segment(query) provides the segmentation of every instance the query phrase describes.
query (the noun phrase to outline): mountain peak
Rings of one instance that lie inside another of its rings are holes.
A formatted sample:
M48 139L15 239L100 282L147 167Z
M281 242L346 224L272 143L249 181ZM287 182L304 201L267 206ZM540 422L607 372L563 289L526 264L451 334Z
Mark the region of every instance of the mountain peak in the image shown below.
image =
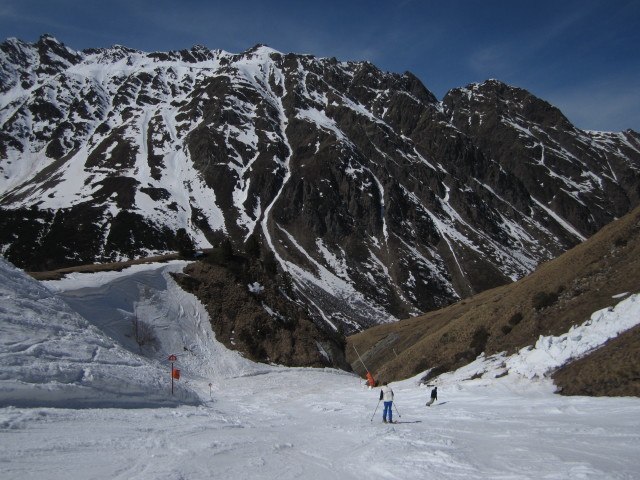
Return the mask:
M509 85L496 79L490 79L480 83L471 83L465 87L453 89L445 95L443 101L445 108L454 109L465 112L464 116L473 115L480 117L485 116L484 111L499 112L499 116L489 116L493 122L508 122L513 125L532 122L541 125L549 126L554 125L559 129L576 132L578 131L563 114L560 110L544 100L521 88ZM462 127L463 131L470 133L469 125ZM485 126L490 124L484 121Z
M39 37L38 43L47 44L60 44L62 43L58 41L56 37L50 34L46 33Z
M266 56L277 55L281 57L282 53L272 48L265 44L257 44L244 52L245 54L249 54L261 56Z
M52 35L48 34L43 34L35 45L40 52L41 56L48 56L51 62L57 63L62 62L62 63L67 62L71 65L77 63L80 59L80 55L75 51L65 45Z

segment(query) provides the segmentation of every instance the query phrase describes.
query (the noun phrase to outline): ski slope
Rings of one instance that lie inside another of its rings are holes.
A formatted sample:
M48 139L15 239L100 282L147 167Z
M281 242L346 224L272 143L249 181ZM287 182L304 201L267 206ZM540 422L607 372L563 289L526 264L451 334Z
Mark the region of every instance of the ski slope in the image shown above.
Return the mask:
M563 361L559 351L578 353L599 338L601 342L640 319L640 297L628 294L611 300L616 307L596 313L564 338L540 338L535 347L508 358L481 358L465 368L437 379L439 398L434 406L425 407L431 388L419 385L418 377L390 384L395 393L394 424L382 424L377 389L368 389L356 375L328 369L287 368L253 363L215 341L205 310L194 297L180 290L167 272L182 269L182 263L140 266L111 274L79 274L58 282L37 283L0 259L0 359L4 365L0 377L0 478L5 479L255 479L635 479L640 468L640 398L559 397L541 371ZM156 348L137 346L130 336L131 314L152 324L157 337ZM117 361L124 367L123 389L119 396L104 373ZM168 356L176 353L181 374L171 398ZM69 365L94 372L93 377L56 374ZM106 351L88 359L84 351L99 344ZM165 393L164 405L158 399L158 380ZM62 356L55 334L66 340ZM40 405L29 405L35 391ZM512 372L498 379L507 364ZM144 404L148 395L156 399L154 404ZM66 399L69 408L56 408ZM101 398L103 408L93 408ZM46 326L41 336L33 333Z

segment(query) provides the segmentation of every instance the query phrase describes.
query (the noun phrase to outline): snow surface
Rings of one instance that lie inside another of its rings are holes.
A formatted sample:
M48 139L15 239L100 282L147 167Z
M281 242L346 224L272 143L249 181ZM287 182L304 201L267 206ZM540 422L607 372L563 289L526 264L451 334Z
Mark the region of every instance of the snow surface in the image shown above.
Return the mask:
M559 337L545 337L512 357L482 357L462 370L435 379L440 397L433 407L424 406L432 387L419 384L420 376L391 384L395 394L394 424L382 424L377 389L368 389L356 375L331 369L288 368L253 363L215 341L204 306L177 286L168 273L182 269L183 263L145 265L110 274L80 274L42 286L0 258L0 356L3 366L0 376L0 478L93 479L364 479L635 479L640 471L640 398L560 397L544 374L569 358L580 355L640 321L640 296L627 294L611 300L617 306L594 313L584 324ZM131 339L131 316L152 325L157 339L155 347L139 346ZM168 356L175 353L181 375L171 396Z

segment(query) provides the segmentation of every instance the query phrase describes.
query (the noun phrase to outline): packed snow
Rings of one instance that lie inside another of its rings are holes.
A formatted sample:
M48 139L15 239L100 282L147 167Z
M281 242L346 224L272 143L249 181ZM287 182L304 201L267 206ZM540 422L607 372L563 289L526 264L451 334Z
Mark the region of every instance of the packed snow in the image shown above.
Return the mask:
M634 479L640 470L640 398L560 397L544 374L570 358L579 356L640 322L640 295L626 294L612 299L611 308L597 312L562 337L545 337L512 357L482 357L462 370L437 377L438 399L432 407L425 406L432 387L420 384L420 376L390 384L395 393L394 424L382 424L379 390L369 388L354 374L330 369L291 368L253 363L215 341L204 306L177 286L169 273L181 270L185 262L138 266L118 272L74 275L56 282L37 282L0 258L0 458L2 479L44 478L49 479L303 479ZM151 326L156 341L139 346L132 330L132 318ZM175 368L182 371L172 394L169 356L176 355Z

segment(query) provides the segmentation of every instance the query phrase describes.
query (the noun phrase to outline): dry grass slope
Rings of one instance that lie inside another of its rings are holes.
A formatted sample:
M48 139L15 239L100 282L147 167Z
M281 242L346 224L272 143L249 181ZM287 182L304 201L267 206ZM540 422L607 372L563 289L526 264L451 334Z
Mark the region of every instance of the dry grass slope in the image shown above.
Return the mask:
M636 327L611 340L603 347L588 356L571 363L565 366L554 373L553 378L560 393L567 395L614 396L635 396L640 397L640 327Z
M483 352L488 355L504 351L512 352L534 343L540 335L558 335L566 332L571 326L583 323L594 312L618 303L612 296L624 292L640 293L640 207L607 226L588 240L555 259L542 265L529 276L517 282L480 293L441 310L395 323L375 327L347 338L347 359L358 373L364 374L364 369L355 352L355 346L369 370L378 378L391 381L410 377L429 370L426 380L443 372L453 370L470 362ZM610 343L582 361L582 367L568 367L557 373L556 381L564 393L577 393L595 395L638 395L640 362L637 335L628 334Z

